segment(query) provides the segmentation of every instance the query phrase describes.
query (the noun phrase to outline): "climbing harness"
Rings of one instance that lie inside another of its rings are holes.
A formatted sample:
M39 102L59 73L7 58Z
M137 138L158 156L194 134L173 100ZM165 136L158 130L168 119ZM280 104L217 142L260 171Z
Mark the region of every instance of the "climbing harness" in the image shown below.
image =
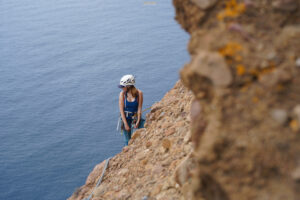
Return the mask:
M95 190L101 183L105 172L108 165L109 161L111 158L110 156L106 161L105 166L103 169L101 176L97 183L95 187L92 191L92 193L88 196L90 197L83 199L86 200L90 200L92 197Z
M131 124L132 127L130 128L135 129L133 128L135 123L137 119L135 115L137 114L136 113L137 112L124 111L124 113L127 119L130 115L131 116L133 117L133 121L134 123ZM121 128L123 125L121 114L120 112L119 116L116 130L119 131L121 131L121 135L123 135L123 128ZM125 109L126 107L126 99L127 97L124 92L123 95L124 101ZM152 108L150 107L149 107L145 109L141 112L141 114L150 109ZM141 116L141 120L140 122L144 123L145 119L144 120ZM137 103L139 100L138 95L137 97ZM134 117L135 116L135 119Z
M116 130L119 131L121 126L122 125L120 125L122 120L121 115L120 113L119 116ZM143 113L148 110L152 108L150 107L145 109L141 112ZM128 111L124 111L126 116L127 117L128 117L128 113L132 113ZM142 117L141 120L143 120ZM122 135L122 132L121 133Z

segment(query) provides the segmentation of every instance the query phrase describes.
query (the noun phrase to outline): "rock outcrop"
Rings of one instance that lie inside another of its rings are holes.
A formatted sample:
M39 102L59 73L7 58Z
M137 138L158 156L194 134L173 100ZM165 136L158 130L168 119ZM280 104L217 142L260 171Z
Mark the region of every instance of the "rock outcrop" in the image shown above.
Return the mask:
M192 1L180 0L173 0L176 11L176 19L191 36L188 48L191 55L191 61L180 71L181 79L185 86L192 90L196 98L192 105L191 132L194 146L192 159L196 160L191 176L184 181L180 181L181 189L184 199L201 199L205 200L230 199L236 200L247 199L284 199L295 200L300 199L299 171L300 167L300 139L298 111L300 100L300 69L296 62L300 57L300 1L294 0L280 0L268 1L252 0L238 1L234 0L222 1L210 1L209 8L205 8L208 1L196 0ZM188 171L189 165L185 165L181 171Z
M177 21L191 36L188 46L191 59L180 72L181 79L165 96L160 102L153 105L147 119L146 128L137 131L127 147L119 154L112 158L102 184L97 188L93 199L127 199L162 200L166 199L209 200L233 200L254 199L263 200L268 199L277 200L281 199L298 200L300 195L300 0L173 0ZM74 193L70 200L81 199L88 196L100 175L104 163L100 163L88 177L86 184Z
M123 148L122 152L113 157L110 161L103 180L101 184L95 191L92 200L109 199L162 199L166 197L170 199L179 199L181 195L180 185L175 181L178 179L185 180L182 174L177 178L175 172L179 165L185 165L187 158L189 158L192 151L192 144L190 138L190 118L189 114L193 94L185 88L179 80L173 88L164 96L162 100L151 107L151 111L147 115L147 120L144 128L137 130L133 135L128 146ZM104 161L95 167L88 177L85 185L79 188L68 200L80 200L89 196L96 184L102 172L105 162ZM189 172L184 172L185 176L189 176Z

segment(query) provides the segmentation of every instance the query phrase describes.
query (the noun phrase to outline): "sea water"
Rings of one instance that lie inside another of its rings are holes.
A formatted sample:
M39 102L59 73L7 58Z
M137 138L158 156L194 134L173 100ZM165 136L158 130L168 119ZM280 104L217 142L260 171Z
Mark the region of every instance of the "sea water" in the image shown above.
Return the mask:
M144 109L160 100L179 78L178 71L189 59L186 49L188 38L188 34L182 30L174 19L175 13L171 0L144 1L140 0L84 0L0 0L0 200L57 200L66 199L79 187L85 183L86 178L94 166L107 158L120 152L124 144L124 138L116 130L118 115L118 98L120 90L117 86L123 74L132 74L136 76L137 87L144 92Z

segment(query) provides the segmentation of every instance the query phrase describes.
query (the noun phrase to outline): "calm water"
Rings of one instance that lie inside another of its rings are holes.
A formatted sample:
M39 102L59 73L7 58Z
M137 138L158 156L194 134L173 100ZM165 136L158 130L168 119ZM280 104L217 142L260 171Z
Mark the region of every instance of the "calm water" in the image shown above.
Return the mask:
M0 200L56 200L65 199L71 195L76 188L84 184L86 177L97 163L120 152L123 145L123 137L115 131L118 117L118 82L122 75L131 73L137 76L137 87L144 91L144 109L160 99L174 84L178 78L178 71L189 59L185 48L189 37L174 20L174 10L171 0L156 0L156 5L145 5L145 1L129 0L91 0L87 1L77 0L0 0Z

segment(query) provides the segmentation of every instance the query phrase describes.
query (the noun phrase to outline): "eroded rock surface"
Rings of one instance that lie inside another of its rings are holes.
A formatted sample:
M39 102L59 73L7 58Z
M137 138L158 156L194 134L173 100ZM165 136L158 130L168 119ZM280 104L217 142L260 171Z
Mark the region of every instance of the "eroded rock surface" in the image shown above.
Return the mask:
M124 148L122 152L113 157L110 161L103 180L101 184L94 192L93 200L124 199L179 199L182 195L178 184L176 183L175 172L181 162L187 159L192 150L192 144L190 138L190 128L189 130L190 118L189 113L193 94L185 88L179 80L173 88L165 95L161 101L153 105L151 110L147 116L146 127L135 132L127 147ZM68 200L80 200L89 196L101 174L105 161L95 167L88 177L85 185L78 189Z
M196 161L194 164L184 163L185 168L193 167L194 171L188 177L185 170L179 170L178 179L184 199L201 199L205 200L226 199L238 200L243 199L286 199L297 200L300 196L299 174L300 158L299 108L300 96L300 70L297 66L300 50L299 30L300 26L299 7L300 1L293 0L263 1L254 0L248 1L229 0L225 1L218 0L213 8L205 11L195 12L197 5L193 6L193 1L173 0L176 11L176 19L191 36L188 48L191 55L191 62L181 70L181 78L185 86L192 90L196 98L192 106L197 111L192 111L192 119L191 123L192 139L194 145L193 154Z
M300 78L300 0L218 0L214 1L198 0L173 0L176 15L175 19L191 37L188 45L191 61L184 66L180 72L181 79L165 96L161 101L152 106L151 112L147 117L146 128L137 131L129 146L112 159L102 184L96 191L93 199L129 199L166 200L170 199L205 200L263 200L268 199L277 200L282 199L299 200L300 190ZM82 199L89 195L100 173L92 172L85 185L78 189L69 200ZM103 168L103 162L94 169L96 170Z

